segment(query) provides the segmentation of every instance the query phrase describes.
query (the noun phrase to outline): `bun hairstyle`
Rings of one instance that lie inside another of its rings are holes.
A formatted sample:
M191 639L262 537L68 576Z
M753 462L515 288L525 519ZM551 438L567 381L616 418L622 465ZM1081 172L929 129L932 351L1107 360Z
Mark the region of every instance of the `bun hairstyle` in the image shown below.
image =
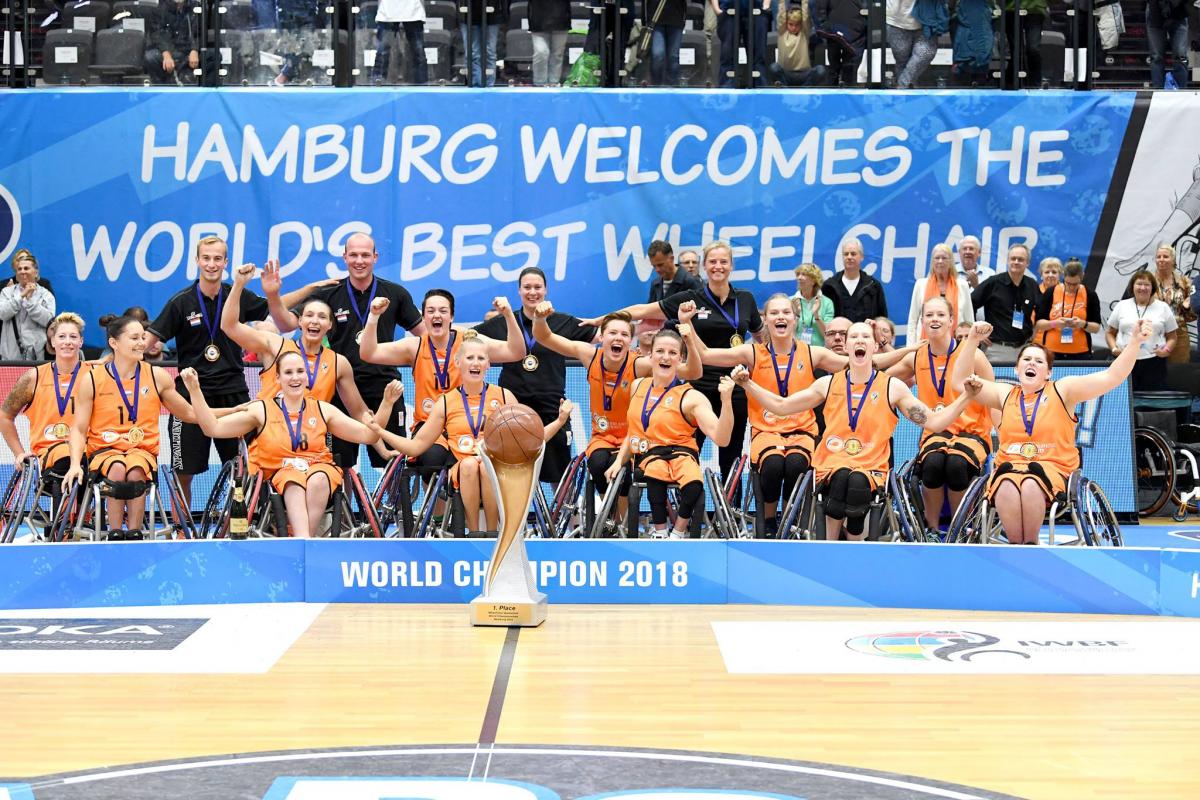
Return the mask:
M123 315L119 316L107 315L109 321L106 323L105 318L101 317L101 324L105 326L107 336L110 340L119 339L120 337L130 325L136 323L141 325L141 321L133 317Z

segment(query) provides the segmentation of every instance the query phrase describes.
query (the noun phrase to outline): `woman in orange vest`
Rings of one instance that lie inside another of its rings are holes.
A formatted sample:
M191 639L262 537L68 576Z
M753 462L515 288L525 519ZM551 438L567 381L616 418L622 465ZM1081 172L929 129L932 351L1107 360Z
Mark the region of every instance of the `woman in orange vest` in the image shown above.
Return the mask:
M38 456L43 472L53 470L61 474L69 468L69 446L70 430L75 418L75 390L88 371L81 359L83 320L71 311L56 315L47 328L48 342L54 353L54 360L25 371L17 381L0 409L0 431L14 456L16 469L22 469L25 457ZM21 444L14 418L23 411L28 420L30 429L30 445L28 450Z
M1062 272L1062 279L1043 295L1034 329L1034 340L1043 345L1060 360L1087 360L1092 358L1091 335L1101 331L1101 315L1099 299L1095 292L1082 285L1084 269L1080 261L1073 259L1068 261Z
M952 514L973 479L981 474L991 449L992 420L990 410L974 400L942 433L924 432L915 461L921 477L926 527L932 531L937 530L943 503L948 500ZM924 303L921 323L928 339L912 354L887 371L889 375L910 384L915 381L918 398L927 406L936 410L954 401L959 394L950 381L954 363L962 356L954 337L956 322L951 305L944 298L934 297ZM972 359L972 371L984 380L994 380L993 369L981 352L976 351Z
M198 423L207 435L214 438L231 438L257 432L251 466L261 471L284 500L289 524L294 534L300 538L319 535L324 512L332 491L341 484L342 476L335 466L327 441L327 432L347 441L370 445L378 440L378 434L362 422L354 420L330 404L311 395L308 382L309 366L305 357L297 351L284 351L274 362L280 378L280 395L251 402L246 409L217 418L204 399L195 370L188 367L180 373L192 399Z
M142 362L146 344L146 333L141 323L132 317L121 317L108 324L106 330L112 361L93 366L75 389L75 418L70 430L69 449L70 465L62 481L66 489L82 478L85 453L89 470L113 482L154 481L156 472L160 438L159 417L163 404L183 422L196 422L192 407L175 389L173 381L165 369ZM109 540L128 539L140 540L145 507L145 495L134 499L108 498L106 505Z
M631 355L634 325L629 313L622 311L610 313L600 320L600 338L597 344L575 341L554 333L546 321L555 311L550 301L544 301L535 306L532 333L536 341L566 357L575 358L587 367L592 425L592 434L586 449L587 466L597 491L602 495L608 490L608 480L606 474L626 437L628 412L632 385L636 378L647 377L652 373L649 355ZM690 381L700 377L702 369L698 356L689 358L678 368L679 378ZM620 499L614 512L617 519L625 515L632 476L628 472L619 490ZM680 321L687 322L696 311L695 303L689 301L679 306Z
M633 456L635 468L645 476L654 538L684 538L693 513L704 506L703 488L696 434L698 430L711 438L716 446L723 447L729 443L734 422L731 398L735 383L727 376L721 377L718 388L721 405L719 417L713 410L707 398L679 379L678 370L682 360L683 342L678 332L662 329L654 338L650 358L651 376L637 379L631 388L626 424L627 434L613 463L608 469L605 479L612 481L626 461ZM679 503L674 529L667 533L667 491L670 484L679 486Z
M412 436L416 435L426 422L437 400L442 394L457 389L461 384L455 349L463 333L453 327L455 304L454 295L447 290L434 288L427 292L422 303L423 319L426 333L418 337L405 337L399 341L382 343L378 342L378 322L391 302L386 298L376 298L372 303L359 347L360 358L367 363L411 367L415 388ZM480 336L479 340L487 344L490 362L507 363L521 360L527 354L521 331L507 298L498 297L493 300L493 308L510 323L507 327L508 339L503 342ZM450 465L449 443L443 439L438 441L416 459L416 466L436 470Z
M898 420L897 409L918 425L935 432L944 430L966 407L972 388L978 390L978 382L968 380L967 391L937 412L913 396L903 382L878 373L872 362L877 346L871 324L856 323L850 327L847 337L848 369L839 373L817 379L810 387L785 398L751 381L749 371L743 366L734 370L733 378L767 410L776 415L798 414L824 403L825 432L813 458L814 477L825 495L826 540L840 540L843 530L849 540L865 538L865 519L874 491L883 486L888 474L892 435Z
M485 382L486 374L491 365L489 357L489 340L472 332L467 336L465 331L454 357L462 383L458 388L444 393L436 400L420 430L410 438L403 438L385 430L378 431L387 445L410 458L416 458L444 437L455 460L450 472L451 481L461 494L468 530L478 530L481 505L488 532L497 530L499 519L497 499L490 487L485 487L485 471L478 450L486 417L503 405L517 405L516 397L508 390ZM549 441L563 427L574 406L568 400L561 400L558 418L545 427L545 440ZM380 411L384 419L390 411L389 399L386 395Z
M1080 456L1076 444L1076 406L1099 396L1120 385L1132 372L1141 344L1154 334L1150 321L1142 320L1133 330L1133 342L1105 369L1089 374L1050 380L1055 356L1041 344L1027 343L1018 353L1016 367L1018 386L985 381L977 401L1001 413L998 449L988 491L1010 544L1037 544L1050 499L1066 491L1069 474L1080 467ZM990 335L991 325L976 323L960 348L963 352L951 380L961 380L980 341Z

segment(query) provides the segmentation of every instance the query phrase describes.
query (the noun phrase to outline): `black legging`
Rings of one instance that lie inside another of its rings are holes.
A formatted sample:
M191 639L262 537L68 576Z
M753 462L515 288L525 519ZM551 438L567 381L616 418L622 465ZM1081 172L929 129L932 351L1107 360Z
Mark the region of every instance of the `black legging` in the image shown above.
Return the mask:
M735 463L742 454L748 417L746 394L739 386L733 392L731 399L733 418L733 426L729 444L718 448L718 459L723 485ZM721 404L718 390L714 386L711 390L706 388L696 388L700 393L709 400L715 414L719 415ZM696 440L698 448L702 448L706 438L703 432L697 429ZM740 504L740 487L733 500L734 505Z
M844 519L847 531L851 534L857 536L863 532L866 516L869 510L873 492L871 483L865 474L860 471L853 471L848 468L841 468L830 475L825 490L825 515L834 519Z
M597 492L601 495L606 494L608 487L608 482L605 476L605 472L611 465L618 451L614 449L600 448L587 457L587 467ZM627 498L632 479L632 470L627 468L619 490L619 495Z
M757 467L760 491L764 505L774 511L774 507L781 497L790 494L796 484L809 468L809 460L803 452L792 452L787 454L773 453L763 458Z
M972 480L981 473L965 456L943 451L934 451L926 454L921 461L920 470L922 484L927 488L933 490L944 488L957 492L966 491Z
M668 519L667 506L667 495L669 484L663 481L646 477L646 488L651 514L651 520L654 525L665 525ZM691 520L691 514L703 500L703 487L701 481L692 481L679 488L677 515L686 519ZM688 516L684 515L685 510L690 510Z

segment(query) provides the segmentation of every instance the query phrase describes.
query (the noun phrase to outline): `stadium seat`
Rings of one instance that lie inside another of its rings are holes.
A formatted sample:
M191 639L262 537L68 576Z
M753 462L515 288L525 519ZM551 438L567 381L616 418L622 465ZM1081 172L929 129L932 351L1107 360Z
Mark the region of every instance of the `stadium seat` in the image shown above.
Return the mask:
M94 33L109 27L112 15L112 7L103 0L74 0L65 5L62 14L62 24L66 29L86 30L90 30ZM92 20L89 23L83 20Z
M47 85L85 84L90 76L89 68L94 50L93 35L90 31L70 30L54 30L47 33L44 45L43 79Z
M112 28L99 31L96 35L94 45L94 61L90 69L100 83L119 83L125 78L143 74L143 59L145 47L145 37L142 31Z
M425 34L425 40L430 82L448 82L452 80L452 49L453 33L448 30L427 30Z

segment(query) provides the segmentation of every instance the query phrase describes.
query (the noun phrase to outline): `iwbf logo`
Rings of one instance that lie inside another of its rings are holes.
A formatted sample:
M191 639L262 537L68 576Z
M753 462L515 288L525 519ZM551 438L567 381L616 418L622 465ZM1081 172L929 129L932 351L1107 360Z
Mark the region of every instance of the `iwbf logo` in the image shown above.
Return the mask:
M16 247L20 237L21 223L20 210L14 197L4 186L0 184L0 261L5 261Z
M975 656L985 654L1004 654L1027 659L1031 657L1028 653L994 647L1001 639L987 634L964 631L934 630L930 631L911 631L859 636L847 641L846 646L855 652L897 659L956 661L968 662Z

